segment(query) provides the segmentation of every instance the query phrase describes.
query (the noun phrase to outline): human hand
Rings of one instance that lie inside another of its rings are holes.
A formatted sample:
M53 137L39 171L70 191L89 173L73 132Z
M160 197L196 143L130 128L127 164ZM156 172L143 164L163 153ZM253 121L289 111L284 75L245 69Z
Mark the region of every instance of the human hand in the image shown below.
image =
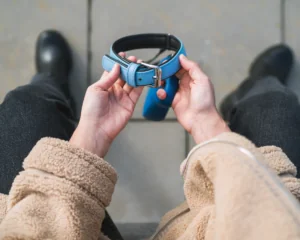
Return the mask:
M120 66L116 64L110 72L104 72L100 80L95 83L88 88L84 100L80 120L78 126L73 135L70 141L70 143L85 149L102 157L104 157L108 150L111 143L126 125L133 113L136 104L142 92L143 87L133 88L126 83L119 77L120 73ZM136 61L136 57L129 57L128 59L132 61ZM125 57L125 53L120 53L121 57Z
M196 143L200 143L209 139L223 132L231 131L223 120L216 109L215 102L214 89L212 84L208 77L203 73L198 64L188 59L183 55L180 56L180 61L182 68L176 75L180 81L178 92L176 94L173 101L172 106L179 122L185 129L188 132L192 135ZM158 98L162 100L166 98L166 91L160 88L157 93Z

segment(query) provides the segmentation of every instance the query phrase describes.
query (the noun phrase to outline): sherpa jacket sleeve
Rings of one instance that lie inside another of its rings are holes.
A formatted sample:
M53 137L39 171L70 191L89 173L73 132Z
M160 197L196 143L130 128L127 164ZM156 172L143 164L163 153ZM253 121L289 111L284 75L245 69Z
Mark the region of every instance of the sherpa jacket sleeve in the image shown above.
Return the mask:
M235 133L223 133L210 141L196 146L190 153L187 159L183 164L182 171L184 178L184 190L188 206L191 212L195 212L198 214L188 226L180 239L288 239L300 239L300 209L299 205L300 193L300 181L296 177L296 168L280 148L269 146L258 148L247 139Z
M44 138L37 143L23 163L24 170L14 180L12 187L8 196L0 195L0 239L60 239L64 240L73 239L71 240L80 239L84 240L99 239L101 235L100 229L105 213L105 208L109 205L117 178L116 172L107 162L95 155L74 146L65 141L51 138Z

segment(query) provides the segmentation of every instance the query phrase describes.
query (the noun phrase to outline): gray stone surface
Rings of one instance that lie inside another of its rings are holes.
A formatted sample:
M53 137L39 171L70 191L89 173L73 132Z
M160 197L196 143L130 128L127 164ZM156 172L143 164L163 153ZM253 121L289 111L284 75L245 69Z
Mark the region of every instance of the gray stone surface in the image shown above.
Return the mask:
M23 85L29 82L35 72L34 63L34 47L37 36L43 30L51 28L61 31L70 43L73 51L74 65L72 73L70 77L72 80L72 92L76 95L76 99L79 107L81 102L86 83L86 67L87 25L86 21L87 7L86 1L79 0L67 1L52 0L10 1L0 0L0 74L1 78L0 97L0 103L8 91L18 86Z
M127 223L123 224L118 224L117 226L124 240L145 240L147 239L154 234L156 229L158 225L158 223Z
M92 80L98 79L102 71L101 62L102 56L107 53L112 42L118 38L130 34L149 32L164 32L171 33L181 38L185 44L188 56L201 64L206 73L211 77L216 89L217 102L221 101L225 94L234 88L246 75L248 67L254 56L269 45L280 41L280 0L254 0L250 1L232 0L228 1L220 0L191 0L187 1L175 0L164 1L154 0L145 2L138 0L124 1L115 0L104 2L100 0L94 0L92 16L93 21L92 44L93 57L92 66ZM139 102L134 117L140 118L143 100ZM175 117L171 113L169 117Z
M299 65L300 59L300 17L299 13L300 7L300 1L296 0L286 0L285 3L285 17L286 15L285 22L285 40L287 44L293 48L295 55L295 57L296 61L288 82L289 87L297 94L298 98L300 97L300 63Z
M115 167L119 175L118 181L111 205L108 210L114 221L121 223L129 223L158 222L161 216L169 210L183 201L183 184L182 179L179 173L179 168L181 161L185 158L184 147L184 132L180 125L176 123L160 123L138 122L130 122L113 144L107 157L107 161Z

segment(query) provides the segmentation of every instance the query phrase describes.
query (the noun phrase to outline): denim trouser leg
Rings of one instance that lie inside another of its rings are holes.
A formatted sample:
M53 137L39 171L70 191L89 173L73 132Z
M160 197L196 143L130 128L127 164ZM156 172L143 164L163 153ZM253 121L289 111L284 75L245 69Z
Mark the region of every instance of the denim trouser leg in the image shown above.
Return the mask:
M300 106L297 97L293 92L283 85L275 77L266 77L259 80L255 84L236 105L233 109L230 119L230 126L231 130L245 136L258 146L274 145L280 147L297 167L298 173L300 169Z
M24 159L39 140L44 137L53 137L68 140L71 136L75 128L75 123L73 113L69 106L66 98L58 86L56 86L52 76L42 74L38 74L33 79L32 83L17 88L7 94L3 102L0 106L0 170L0 192L7 194L15 177L22 169L22 164Z

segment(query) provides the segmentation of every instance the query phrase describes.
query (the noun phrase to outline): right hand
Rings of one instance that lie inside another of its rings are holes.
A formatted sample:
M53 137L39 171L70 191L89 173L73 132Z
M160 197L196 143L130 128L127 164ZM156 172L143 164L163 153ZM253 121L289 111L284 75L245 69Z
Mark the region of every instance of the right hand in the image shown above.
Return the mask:
M197 144L210 139L221 133L230 131L223 119L220 116L216 108L215 103L214 89L212 84L208 77L203 73L198 64L188 59L183 55L180 56L180 61L182 68L176 75L180 81L178 92L176 94L173 101L172 106L179 122L185 129L187 131L193 136ZM166 91L160 88L157 93L158 98L162 100L166 98Z

